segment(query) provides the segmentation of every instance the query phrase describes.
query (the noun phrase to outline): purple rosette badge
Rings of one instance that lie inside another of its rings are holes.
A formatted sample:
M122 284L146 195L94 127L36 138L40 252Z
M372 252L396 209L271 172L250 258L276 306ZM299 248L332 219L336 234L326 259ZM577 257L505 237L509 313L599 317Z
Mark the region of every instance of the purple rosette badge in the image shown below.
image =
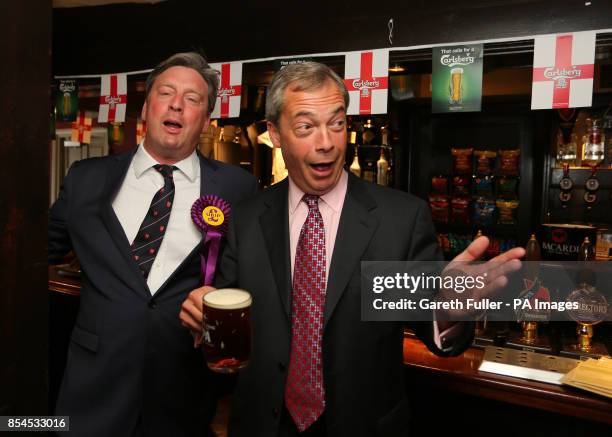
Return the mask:
M201 276L203 285L212 285L215 273L220 246L221 239L226 234L228 221L230 217L231 209L230 203L219 197L212 195L206 195L196 200L192 206L191 211L192 220L195 224L205 235L205 239L201 256Z

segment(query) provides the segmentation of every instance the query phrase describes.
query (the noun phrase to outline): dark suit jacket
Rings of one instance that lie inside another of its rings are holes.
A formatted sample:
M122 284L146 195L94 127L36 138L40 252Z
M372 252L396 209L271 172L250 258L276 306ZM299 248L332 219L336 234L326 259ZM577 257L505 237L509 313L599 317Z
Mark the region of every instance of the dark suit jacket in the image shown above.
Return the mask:
M349 174L348 188L341 216L330 267L324 315L323 356L327 430L329 436L340 437L404 436L408 427L410 410L405 396L403 378L403 324L394 322L361 322L361 294L360 260L438 260L440 255L428 209L424 202L409 194L367 183ZM278 437L279 417L284 405L283 399L290 353L291 327L291 274L288 235L288 182L284 181L240 204L235 210L217 280L217 286L236 285L251 292L253 296L252 312L253 348L250 366L239 375L230 421L230 437ZM433 342L433 324L417 324L417 332L431 349L442 355ZM471 341L470 329L465 329L452 350L446 350L447 355L460 353Z
M112 207L111 203L124 178L134 152L124 154L84 160L74 164L65 179L58 199L51 209L49 229L49 257L51 261L73 248L81 264L83 284L79 310L69 348L66 369L57 404L56 414L69 415L72 435L93 436L128 436L137 425L148 436L201 436L214 410L215 400L208 371L200 351L194 349L190 333L180 325L179 314L181 304L191 290L199 286L200 271L199 244L155 294L151 295L145 280L130 255L130 245ZM255 179L242 169L200 157L201 193L218 195L233 204L257 191Z

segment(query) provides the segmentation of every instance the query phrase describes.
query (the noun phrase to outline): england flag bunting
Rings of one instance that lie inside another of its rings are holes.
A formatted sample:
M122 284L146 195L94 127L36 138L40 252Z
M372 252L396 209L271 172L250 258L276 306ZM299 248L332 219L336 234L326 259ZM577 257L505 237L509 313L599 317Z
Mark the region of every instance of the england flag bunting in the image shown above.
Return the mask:
M84 112L80 111L78 114L75 122L72 123L71 138L72 141L81 143L82 144L91 144L92 117L86 117Z
M220 83L214 110L211 115L211 118L231 118L240 116L241 91L242 73L242 62L231 62L229 63L218 63L210 64L211 68L218 70L220 73Z
M573 33L536 37L534 49L533 76L531 109L553 109L591 106L592 102L594 63L596 32L576 32Z
M353 115L383 114L387 112L388 78L389 49L374 50L361 52L350 52L345 55L345 84L349 92L350 100L347 115Z
M101 78L100 105L98 119L98 123L119 122L124 122L125 118L127 99L127 74L112 74L110 75L103 75Z

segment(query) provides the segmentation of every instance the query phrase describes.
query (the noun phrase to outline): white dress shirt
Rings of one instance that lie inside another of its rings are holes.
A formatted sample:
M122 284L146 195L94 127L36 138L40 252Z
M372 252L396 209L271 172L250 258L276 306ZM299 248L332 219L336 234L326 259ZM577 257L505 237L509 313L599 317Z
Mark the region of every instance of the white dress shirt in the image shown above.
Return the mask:
M174 199L168 224L162 243L148 276L147 281L151 294L155 294L169 277L201 240L201 233L191 219L191 206L200 196L200 162L195 150L190 156L174 164L178 168L173 174L175 189ZM163 176L152 167L157 164L141 143L132 159L125 178L112 204L114 210L130 244L132 243L148 210L154 194L165 185Z

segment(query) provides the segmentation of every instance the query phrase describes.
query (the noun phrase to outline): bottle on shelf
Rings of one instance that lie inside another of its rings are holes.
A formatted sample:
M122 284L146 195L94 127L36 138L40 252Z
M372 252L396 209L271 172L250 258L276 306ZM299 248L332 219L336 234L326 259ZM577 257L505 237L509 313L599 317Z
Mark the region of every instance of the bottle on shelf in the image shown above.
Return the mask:
M354 156L353 161L349 167L349 171L358 177L361 177L361 167L359 163L358 152L358 147L356 144L354 147Z
M380 128L381 144L381 145L385 145L388 146L389 144L389 130L388 123L386 123Z
M594 167L601 163L604 159L604 148L605 140L600 125L600 119L587 119L587 124L588 128L585 143L583 149L583 153L582 160L585 165Z
M584 238L584 239L578 250L578 261L595 261L595 252L592 244L588 236Z
M375 125L373 124L371 119L367 119L366 123L363 125L362 140L362 144L367 145L373 145L378 144L379 140Z
M379 185L388 186L389 167L389 163L385 157L384 149L381 146L379 159L377 162L377 184Z
M557 133L557 161L561 164L567 164L571 166L575 165L577 144L577 138L576 134L572 134L569 142L565 143L564 137L560 128Z
M369 182L375 183L376 181L376 170L375 163L371 160L366 160L364 163L365 167L362 170L362 175L363 179Z
M525 261L529 262L525 265L525 272L528 279L532 280L536 280L539 275L539 266L536 262L542 260L541 252L541 248L535 234L532 233L530 238L527 243L525 247Z

